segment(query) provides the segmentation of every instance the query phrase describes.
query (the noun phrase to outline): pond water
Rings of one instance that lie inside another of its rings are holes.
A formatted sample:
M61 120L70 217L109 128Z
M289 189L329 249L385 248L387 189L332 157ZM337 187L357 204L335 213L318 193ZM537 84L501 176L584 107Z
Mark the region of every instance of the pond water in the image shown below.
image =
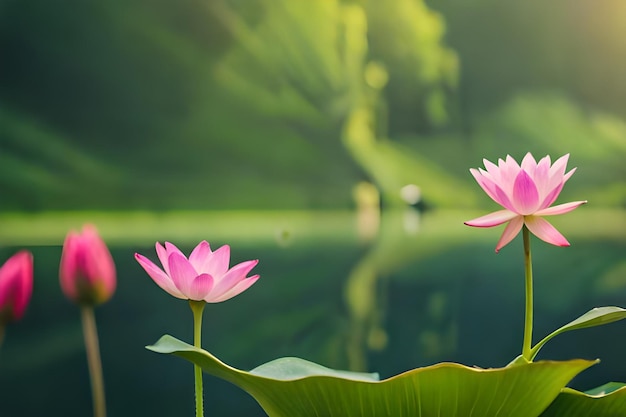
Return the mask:
M234 262L257 258L261 261L254 271L262 278L245 293L226 302L207 306L204 314L203 347L231 366L247 370L281 356L297 356L334 368L375 371L385 378L412 368L449 360L482 367L502 367L520 353L523 325L524 292L521 236L496 255L493 248L502 229L473 229L461 223L479 213L407 211L385 213L379 221L375 214L357 216L347 212L213 213L125 214L81 213L66 215L0 217L0 261L24 246L35 254L35 290L27 314L20 323L9 325L0 356L0 416L83 416L91 414L90 390L78 309L62 296L58 283L58 268L64 232L87 221L94 222L109 245L118 269L118 289L111 301L96 310L110 416L192 416L194 411L193 366L177 358L158 355L143 348L166 333L192 343L192 315L186 302L171 297L155 285L132 258L137 251L155 260L154 241L170 240L187 253L201 239L208 239L213 248L230 243ZM596 211L583 208L552 221L573 244L568 248L553 247L533 238L535 285L535 341L597 305L626 305L626 217L623 211ZM626 381L626 323L620 322L597 328L567 333L551 341L541 352L538 359L602 358L602 362L581 374L570 385L585 390L610 381ZM206 416L265 416L252 398L229 383L204 375Z

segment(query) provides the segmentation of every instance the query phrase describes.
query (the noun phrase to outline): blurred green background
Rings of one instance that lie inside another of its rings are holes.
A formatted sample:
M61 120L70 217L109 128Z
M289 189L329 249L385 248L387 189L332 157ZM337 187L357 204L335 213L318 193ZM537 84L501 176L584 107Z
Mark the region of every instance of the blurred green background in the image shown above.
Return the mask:
M422 188L425 201L439 207L481 203L467 168L510 154L520 159L527 150L538 156L571 153L571 165L580 167L580 174L564 190L564 197L583 196L597 205L625 205L626 105L626 6L622 0L572 0L509 2L478 0L459 2L444 0L427 4L420 0L366 1L185 0L181 1L2 1L0 8L0 46L2 53L0 88L0 210L153 209L307 209L351 207L352 186L363 179L378 185L386 199L395 200L402 186L413 182Z
M249 369L278 356L295 355L337 368L378 371L384 376L447 359L484 367L504 365L520 352L523 303L521 244L517 239L497 256L492 251L501 229L469 229L461 223L497 207L477 186L467 169L509 154L519 159L529 150L537 157L571 154L569 167L579 167L557 202L587 199L589 204L553 222L574 245L566 250L536 241L537 338L598 305L626 305L626 163L626 2L619 0L436 1L408 0L128 0L1 0L0 5L0 262L23 246L35 252L35 294L24 321L10 327L0 357L0 416L85 416L91 406L78 312L61 296L57 275L62 240L68 230L93 221L111 248L118 267L119 290L111 302L98 310L110 415L190 415L193 411L191 368L176 359L160 357L142 349L164 333L191 340L191 317L187 307L158 289L131 258L135 250L153 258L153 241L170 240L188 251L202 238L216 246L231 243L235 262L258 257L262 280L239 298L206 309L205 347L235 367ZM622 323L581 332L546 347L545 358L600 357L604 362L573 383L582 390L626 377L623 355L626 327ZM224 383L207 377L205 397L215 415L263 415L252 399ZM34 390L41 401L28 400Z

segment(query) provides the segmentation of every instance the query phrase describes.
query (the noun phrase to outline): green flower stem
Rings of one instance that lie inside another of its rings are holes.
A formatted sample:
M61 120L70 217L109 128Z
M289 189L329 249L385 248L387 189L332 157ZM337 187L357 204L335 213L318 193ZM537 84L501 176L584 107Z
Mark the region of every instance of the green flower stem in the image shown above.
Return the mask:
M532 361L531 351L532 339L533 315L533 287L532 266L532 262L530 244L530 233L525 224L523 227L523 237L525 265L525 291L526 295L525 312L525 318L524 335L522 351L522 357L528 362Z
M91 381L94 417L106 417L106 408L104 386L102 368L99 348L99 344L95 319L94 310L91 305L83 305L81 308L81 316L89 370Z
M193 313L194 321L194 346L201 349L201 338L202 316L204 308L206 303L203 301L199 301L189 300L189 304ZM202 369L199 365L194 365L195 387L196 417L203 417L203 390Z

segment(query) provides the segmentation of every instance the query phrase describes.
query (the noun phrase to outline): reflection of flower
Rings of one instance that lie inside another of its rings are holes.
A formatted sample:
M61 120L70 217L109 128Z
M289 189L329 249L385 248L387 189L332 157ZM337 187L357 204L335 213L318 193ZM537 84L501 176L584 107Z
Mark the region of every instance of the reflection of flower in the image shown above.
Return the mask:
M81 233L70 231L64 241L60 267L60 282L63 291L68 298L80 304L95 305L105 302L113 295L116 287L116 272L114 262L106 245L93 225L85 225Z
M0 325L7 322L21 319L31 298L33 286L33 258L31 253L27 251L20 251L7 260L0 268Z
M164 246L157 242L156 247L157 254L162 265L163 270L141 254L135 254L136 259L157 285L174 297L210 303L215 303L227 300L243 292L258 280L259 275L245 277L258 262L258 260L245 261L236 265L229 269L230 253L230 248L227 244L213 252L208 242L202 241L193 250L188 259L177 247L167 241Z
M569 154L562 156L552 166L549 156L544 157L537 163L531 153L527 153L520 166L511 156L507 156L505 161L499 158L498 165L484 159L485 169L469 169L480 186L491 198L505 209L465 222L466 225L478 227L492 227L508 222L508 223L496 246L496 252L510 242L519 232L524 224L534 234L541 239L556 246L569 246L569 242L546 220L541 217L566 213L587 202L579 201L562 204L553 207L549 207L557 198L564 184L574 172L575 168L565 173Z

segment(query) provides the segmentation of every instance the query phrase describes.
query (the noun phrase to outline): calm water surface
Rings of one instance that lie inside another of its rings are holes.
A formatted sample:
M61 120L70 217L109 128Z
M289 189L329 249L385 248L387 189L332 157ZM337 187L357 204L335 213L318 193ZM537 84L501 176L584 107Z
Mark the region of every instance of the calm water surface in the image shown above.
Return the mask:
M110 246L118 269L118 289L112 300L97 310L109 416L190 416L194 414L193 368L181 359L154 354L143 348L167 333L192 343L192 318L187 303L170 296L156 286L132 258L137 251L155 260L154 240L170 240L187 253L203 237L215 247L229 242L234 262L257 258L261 260L255 271L262 277L249 291L224 303L206 306L203 329L203 347L230 365L247 370L280 356L298 356L330 367L380 372L383 378L412 368L449 360L484 367L503 366L520 353L523 322L523 263L520 237L496 255L493 250L501 229L472 229L461 224L476 213L424 213L411 212L386 213L381 221L348 213L183 214L110 217L88 213L63 219L17 217L0 219L0 257L2 261L23 246L33 251L35 258L35 291L24 321L10 326L0 356L0 416L85 416L91 413L90 391L78 309L62 297L58 283L58 268L64 231L87 220L95 222ZM599 212L580 210L553 222L573 242L571 248L556 248L533 239L535 282L535 340L598 305L626 305L626 223L623 211ZM611 381L626 381L626 323L617 323L562 335L547 345L539 356L544 359L601 358L602 362L575 379L570 386L584 390ZM204 375L206 416L265 416L262 410L247 394L221 380Z

